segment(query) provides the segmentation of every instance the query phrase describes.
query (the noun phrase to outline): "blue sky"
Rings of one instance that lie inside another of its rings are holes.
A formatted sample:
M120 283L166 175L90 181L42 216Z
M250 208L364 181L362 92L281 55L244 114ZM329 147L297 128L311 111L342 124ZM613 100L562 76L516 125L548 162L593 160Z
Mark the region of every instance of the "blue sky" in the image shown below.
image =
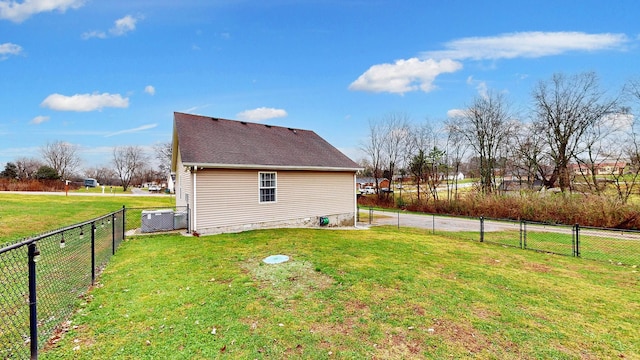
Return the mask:
M627 80L639 77L640 1L531 1L273 0L265 1L217 0L137 0L133 1L47 0L0 0L0 166L21 157L39 157L39 148L49 142L64 141L79 146L84 167L109 165L113 146L138 145L151 149L154 144L171 141L173 111L313 130L355 160L362 156L358 150L367 135L369 121L395 113L408 114L416 123L431 122L437 127L455 110L463 108L488 89L503 92L517 108L527 110L534 85L556 73L597 72L603 87L615 93Z

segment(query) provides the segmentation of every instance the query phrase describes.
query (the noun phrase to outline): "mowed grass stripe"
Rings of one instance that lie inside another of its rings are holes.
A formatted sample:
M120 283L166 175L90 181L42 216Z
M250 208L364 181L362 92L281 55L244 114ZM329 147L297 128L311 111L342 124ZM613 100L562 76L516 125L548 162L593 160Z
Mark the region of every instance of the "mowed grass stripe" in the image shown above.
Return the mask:
M29 195L4 193L0 193L0 245L16 241L22 238L34 236L53 230L88 220L119 210L124 206L131 208L149 207L150 208L171 207L175 206L175 198L170 196L94 196Z
M41 359L135 358L140 359L173 358L206 359L221 357L243 358L459 358L471 356L482 359L556 358L560 359L640 357L640 315L639 274L632 268L453 239L419 230L389 227L360 231L340 231L285 229L257 231L195 238L171 235L132 238L125 242L102 275L99 286L92 291L88 301L74 317L71 330L60 341L41 353ZM262 264L260 260L272 254L289 254L291 262L274 265Z

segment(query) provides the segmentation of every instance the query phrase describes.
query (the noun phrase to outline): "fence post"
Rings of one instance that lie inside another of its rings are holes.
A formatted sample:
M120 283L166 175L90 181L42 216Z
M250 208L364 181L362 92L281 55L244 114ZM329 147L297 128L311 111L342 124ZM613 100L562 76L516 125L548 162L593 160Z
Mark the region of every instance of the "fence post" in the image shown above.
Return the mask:
M187 213L186 217L187 227L187 232L189 235L190 231L190 207L188 203L187 204Z
M579 224L576 223L574 226L574 235L575 233L574 239L575 237L574 246L574 256L576 257L580 257L580 246L579 235L580 229Z
M111 225L112 243L112 255L115 255L116 248L115 233L115 213L112 213L111 216Z
M432 234L435 234L435 214L432 214Z
M369 224L373 223L372 222L373 213L373 209L371 206L369 209Z
M523 226L524 222L522 219L520 222L520 236L519 241L520 241L519 245L522 250L523 246Z
M91 267L92 265L91 272L91 280L92 278L91 284L95 286L95 276L96 278L95 270L96 266L95 265L95 234L96 232L95 221L92 221L91 224L90 228L91 232Z
M38 322L37 317L36 271L36 264L37 258L40 254L40 253L35 242L28 245L28 265L29 299L30 342L30 359L37 359L38 355L38 339L37 326Z
M361 221L360 220L360 216L359 214L360 210L360 207L358 206L357 205L356 221L357 222Z
M484 240L484 217L481 216L480 219L480 242L483 242Z
M526 221L523 221L523 249L527 249L527 236Z
M397 213L397 226L399 230L400 227L400 210L398 210Z
M126 209L125 205L123 205L122 210L122 239L126 238L125 237L126 231Z

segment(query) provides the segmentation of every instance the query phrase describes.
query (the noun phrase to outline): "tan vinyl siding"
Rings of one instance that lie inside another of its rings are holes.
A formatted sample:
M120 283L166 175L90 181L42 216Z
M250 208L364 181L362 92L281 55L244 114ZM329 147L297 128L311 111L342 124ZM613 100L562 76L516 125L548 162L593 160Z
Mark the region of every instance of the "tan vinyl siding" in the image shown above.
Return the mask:
M191 203L193 195L191 188L191 173L183 166L181 157L179 151L177 156L176 177L176 186L175 190L176 194L176 206L187 206L187 193Z
M355 212L355 199L354 176L352 172L277 171L277 178L276 202L266 203L259 203L259 170L224 170L198 170L197 175L197 227L201 229L250 224L255 223L270 222Z

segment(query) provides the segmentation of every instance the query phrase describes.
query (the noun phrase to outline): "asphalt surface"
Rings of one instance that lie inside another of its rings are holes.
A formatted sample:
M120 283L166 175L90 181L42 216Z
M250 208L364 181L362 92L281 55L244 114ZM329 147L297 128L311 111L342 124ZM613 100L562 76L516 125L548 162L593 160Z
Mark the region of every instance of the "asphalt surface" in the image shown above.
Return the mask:
M359 222L359 226L378 226L385 225L390 226L411 227L427 229L438 231L446 231L457 232L461 231L480 232L481 223L479 218L452 217L427 214L420 214L408 213L401 211L373 211L373 220L371 224L364 222ZM603 229L584 227L580 227L580 236L592 236L614 238L630 240L640 240L640 232L635 231L612 229ZM518 221L508 221L488 220L484 219L484 232L512 231L519 232L522 224ZM548 224L526 223L526 231L545 232L569 235L573 234L573 227L569 225L556 225ZM368 209L360 209L361 218L368 219Z

